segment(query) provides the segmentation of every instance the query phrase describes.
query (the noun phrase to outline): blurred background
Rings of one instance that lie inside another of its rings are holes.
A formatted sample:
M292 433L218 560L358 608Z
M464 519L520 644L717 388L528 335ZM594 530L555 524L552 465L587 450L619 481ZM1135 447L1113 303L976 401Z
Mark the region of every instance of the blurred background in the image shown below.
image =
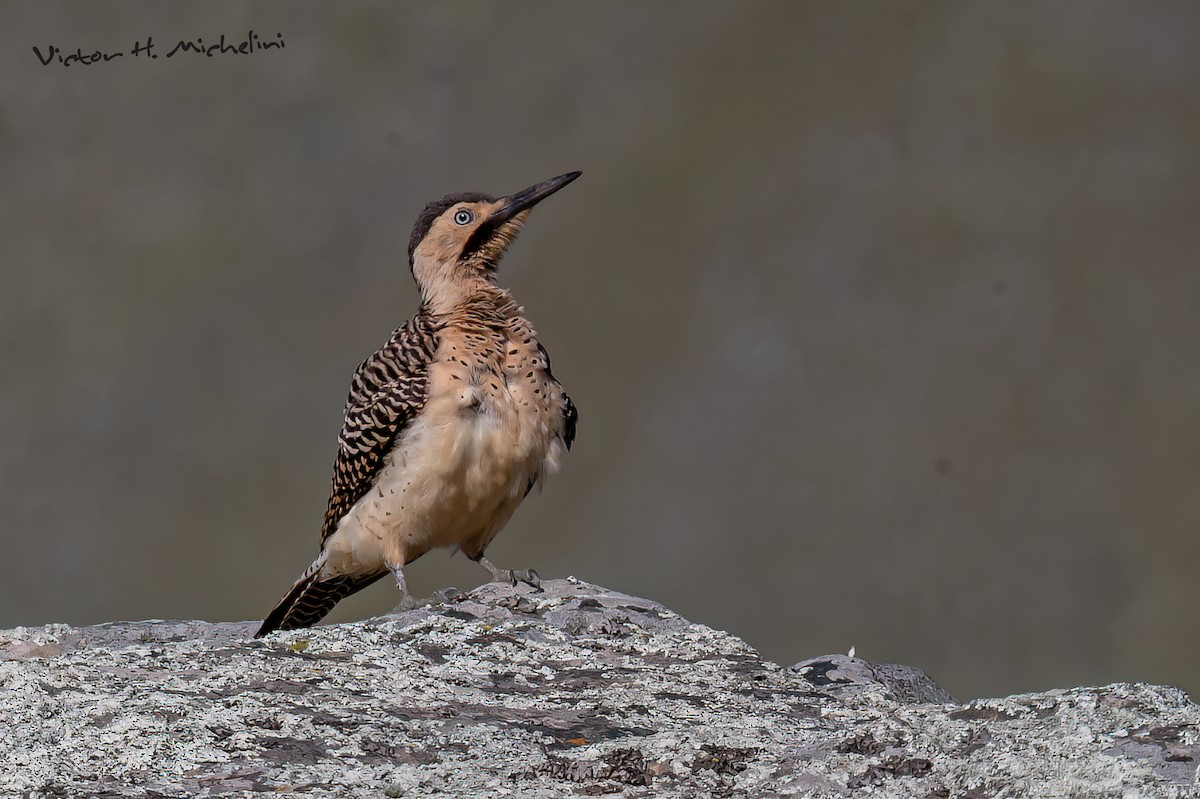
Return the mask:
M585 177L537 209L501 272L530 315L581 413L578 441L563 471L525 505L488 553L499 563L584 579L662 602L690 618L737 633L780 664L856 646L862 658L920 666L959 698L1126 680L1169 682L1200 692L1200 358L1200 5L1180 3L727 3L722 2L598 3L24 3L5 6L0 88L0 545L0 627L147 618L260 619L314 556L350 372L416 309L404 246L424 203L452 190L505 193L574 168ZM93 65L40 64L31 48L115 52L152 36L159 54L183 39L242 41L250 29L287 47L243 56L124 57ZM406 569L414 593L483 582L483 569L439 550ZM332 621L378 614L395 604L394 588L384 581L339 606Z

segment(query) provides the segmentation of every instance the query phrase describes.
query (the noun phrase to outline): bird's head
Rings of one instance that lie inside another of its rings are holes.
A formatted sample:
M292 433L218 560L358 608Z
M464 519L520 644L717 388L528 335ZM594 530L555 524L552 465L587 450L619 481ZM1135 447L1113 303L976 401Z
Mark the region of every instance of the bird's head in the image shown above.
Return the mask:
M499 261L520 230L533 206L580 176L581 172L571 172L542 182L508 196L496 198L480 193L451 194L428 204L418 217L409 241L409 261L411 270L426 302L434 306L450 304L480 280L492 282Z

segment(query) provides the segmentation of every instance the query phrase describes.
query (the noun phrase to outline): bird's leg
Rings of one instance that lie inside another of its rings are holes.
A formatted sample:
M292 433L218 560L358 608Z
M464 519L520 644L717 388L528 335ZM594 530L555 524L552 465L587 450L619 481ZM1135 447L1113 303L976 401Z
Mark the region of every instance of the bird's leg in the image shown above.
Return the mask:
M418 607L420 603L409 594L407 588L401 565L393 565L389 564L389 568L395 578L397 587L400 593L400 599L397 605L393 608L392 613L400 613L408 611Z
M398 590L403 597L408 595L405 578L402 570L402 566L393 564L388 567L390 569L395 579Z
M508 582L514 587L522 582L528 584L537 591L541 592L539 575L532 569L501 569L481 554L475 561L491 573L493 582Z

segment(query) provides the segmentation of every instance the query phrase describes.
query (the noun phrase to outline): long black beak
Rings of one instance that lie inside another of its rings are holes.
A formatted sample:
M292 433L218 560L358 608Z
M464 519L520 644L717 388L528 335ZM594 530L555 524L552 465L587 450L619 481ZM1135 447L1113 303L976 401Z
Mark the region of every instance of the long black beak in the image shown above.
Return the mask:
M506 221L522 211L531 208L539 202L564 187L582 174L580 171L574 171L550 179L534 185L508 196L504 205L496 211L489 217L488 222L497 225Z

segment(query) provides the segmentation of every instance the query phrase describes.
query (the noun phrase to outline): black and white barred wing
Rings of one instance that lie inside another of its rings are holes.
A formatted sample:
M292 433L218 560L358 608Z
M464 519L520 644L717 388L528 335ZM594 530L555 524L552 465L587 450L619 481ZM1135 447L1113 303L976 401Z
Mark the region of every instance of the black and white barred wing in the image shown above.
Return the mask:
M344 422L339 437L330 493L321 534L321 546L335 532L340 521L359 499L371 489L383 466L385 458L405 428L420 411L428 397L428 373L436 345L434 332L425 318L419 315L396 331L384 346L365 360L355 371L345 409Z
M394 333L383 347L364 361L354 373L334 467L331 490L321 536L322 555L327 540L336 530L341 520L360 498L372 488L387 455L405 428L424 406L428 392L428 370L436 345L433 331L423 316L419 315ZM316 624L343 598L364 588L383 576L386 570L349 575L323 575L323 556L317 558L265 618L256 635L261 637L277 629L295 629Z

